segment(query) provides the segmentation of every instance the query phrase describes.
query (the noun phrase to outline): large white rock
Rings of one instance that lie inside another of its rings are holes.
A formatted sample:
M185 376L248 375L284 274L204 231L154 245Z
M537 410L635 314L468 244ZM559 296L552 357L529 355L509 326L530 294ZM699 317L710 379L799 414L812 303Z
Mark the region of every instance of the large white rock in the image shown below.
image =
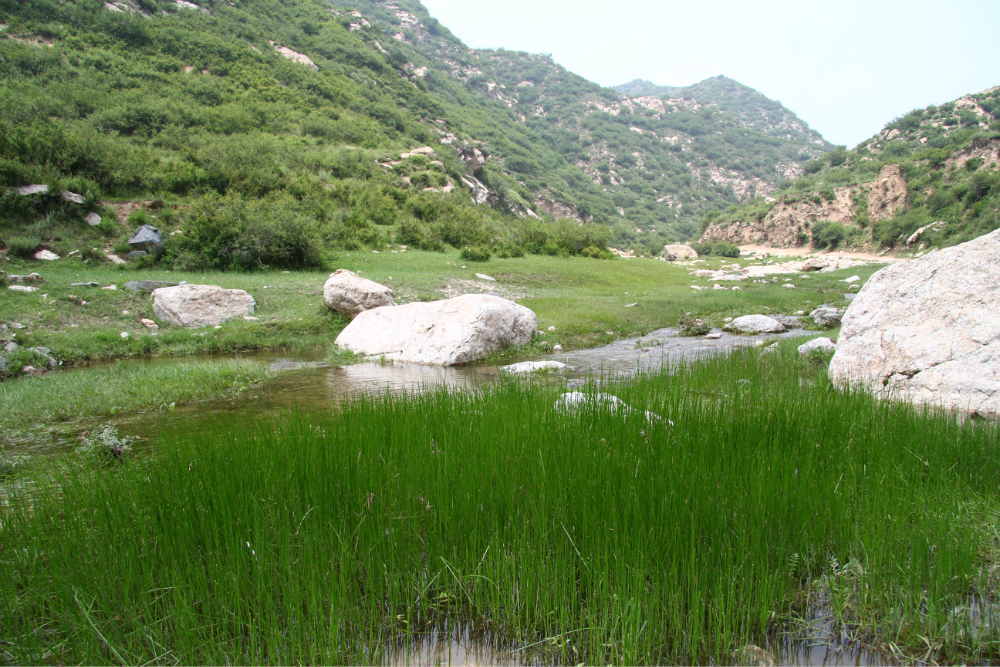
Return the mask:
M471 294L438 301L377 308L360 313L337 337L336 344L357 353L402 361L447 366L469 363L498 350L528 343L538 326L536 315L529 309L497 296Z
M722 327L727 330L747 334L770 333L777 333L784 332L786 329L782 323L770 317L759 314L739 317Z
M361 277L347 269L339 269L331 275L324 285L324 302L329 308L353 317L364 311L384 306L395 306L391 289L378 283Z
M218 325L230 319L250 315L254 312L255 300L243 290L235 289L226 289L212 285L179 285L156 289L152 292L154 316L165 323L186 328L196 328Z
M692 259L698 259L698 254L691 246L684 244L674 244L670 245L666 245L664 249L664 259L670 261Z
M862 288L845 313L836 351L830 366L830 379L837 385L863 387L878 396L986 413L1000 413L1000 282L1000 229L967 243L931 253L921 258L897 263L878 271Z

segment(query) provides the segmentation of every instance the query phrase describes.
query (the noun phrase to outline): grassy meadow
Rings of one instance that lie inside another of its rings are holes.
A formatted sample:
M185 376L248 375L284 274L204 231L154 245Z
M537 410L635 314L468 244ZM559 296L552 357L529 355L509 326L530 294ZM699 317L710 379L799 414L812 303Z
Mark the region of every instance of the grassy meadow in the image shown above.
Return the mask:
M997 614L1000 441L996 422L967 420L831 389L822 368L800 362L790 340L772 354L750 349L587 390L610 391L637 410L625 415L594 404L568 415L553 408L559 390L544 382L510 380L476 392L360 397L335 411L289 413L279 418L221 418L207 428L164 431L153 455L97 468L77 457L26 472L32 483L14 486L0 513L0 655L15 663L383 663L388 649L403 646L435 628L464 624L497 638L522 661L549 663L732 663L734 652L750 642L776 651L820 613L853 638L895 662L992 662L999 659ZM664 417L646 421L643 409Z

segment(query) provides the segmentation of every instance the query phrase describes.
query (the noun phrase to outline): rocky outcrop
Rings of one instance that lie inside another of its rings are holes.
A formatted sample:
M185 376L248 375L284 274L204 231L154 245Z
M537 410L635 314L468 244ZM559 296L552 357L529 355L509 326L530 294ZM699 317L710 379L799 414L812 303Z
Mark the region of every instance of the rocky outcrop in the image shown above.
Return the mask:
M664 259L667 261L672 261L692 259L698 259L698 254L691 246L684 244L673 244L671 245L666 245L664 249Z
M580 223L592 221L592 216L581 216L577 208L574 206L564 204L552 198L543 196L538 196L535 201L537 211L550 216L555 219L568 218Z
M354 352L394 360L445 366L458 365L473 362L495 351L528 343L537 327L537 318L530 309L496 296L472 294L439 301L377 308L360 313L337 337L336 344Z
M470 173L474 174L481 170L485 165L485 157L480 149L472 147L467 147L459 151L459 156L468 169Z
M883 167L875 181L870 185L868 207L868 217L872 222L890 219L905 209L908 191L905 179L899 166L894 164L890 164Z
M353 318L364 311L384 306L394 306L393 292L390 288L373 281L361 277L347 269L340 269L330 275L324 286L324 302L327 307Z
M256 305L254 299L242 289L226 289L212 285L179 285L172 287L160 288L153 291L153 311L156 318L165 323L186 328L196 328L219 325L228 320L252 314Z
M871 277L845 312L835 355L830 366L830 379L837 385L863 388L878 396L983 413L1000 413L1000 317L1000 286L995 280L1000 261L1000 229L975 240L884 268Z
M755 315L749 315L736 318L724 327L726 330L745 334L776 333L784 332L786 329L782 323L768 316L757 314Z
M494 207L499 200L496 195L490 188L473 176L469 175L464 175L461 179L463 184L470 192L473 202L477 205L487 204Z
M290 60L299 64L306 66L314 71L318 71L319 67L307 56L276 43L273 41L269 42L277 53Z

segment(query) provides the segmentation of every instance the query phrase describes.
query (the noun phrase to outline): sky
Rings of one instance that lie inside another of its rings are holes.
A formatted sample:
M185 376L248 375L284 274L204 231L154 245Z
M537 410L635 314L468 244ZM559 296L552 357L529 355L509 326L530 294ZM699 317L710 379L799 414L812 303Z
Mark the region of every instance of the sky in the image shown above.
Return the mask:
M831 142L852 147L880 131L885 124L913 109L950 101L1000 84L1000 0L819 1L653 0L422 0L429 12L471 48L501 48L551 54L556 62L587 79L608 87L644 78L658 85L686 86L722 73L784 104Z

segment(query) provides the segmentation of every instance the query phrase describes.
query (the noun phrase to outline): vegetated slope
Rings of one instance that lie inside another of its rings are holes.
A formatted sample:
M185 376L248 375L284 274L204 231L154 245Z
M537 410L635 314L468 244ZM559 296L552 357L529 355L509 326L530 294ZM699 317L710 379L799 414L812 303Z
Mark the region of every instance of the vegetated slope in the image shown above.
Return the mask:
M771 136L808 143L830 149L835 148L823 139L817 131L813 130L793 112L777 101L772 100L759 92L730 78L720 75L689 86L679 87L658 86L647 81L636 79L630 83L614 86L615 91L634 97L655 97L673 100L694 100L701 104L714 107L747 128Z
M510 154L530 155L551 174L563 171L578 182L572 191L608 220L614 211L609 198L551 148L486 100L468 94L458 85L435 94L408 71L407 54L372 25L358 32L351 16L339 13L322 0L229 2L205 0L200 4L162 0L63 3L51 0L28 3L0 0L0 248L9 256L29 257L41 246L62 254L83 246L95 262L104 257L90 246L122 245L136 225L148 221L171 233L160 261L182 268L299 267L320 264L329 248L379 247L390 241L424 247L487 247L498 253L547 252L600 254L612 231L608 226L547 225L504 212L526 214L532 194L498 168L483 170L472 147L480 136ZM477 167L491 185L498 209L475 205L461 183ZM103 215L101 224L92 228L82 220L89 211ZM119 206L107 200L147 200L139 206ZM28 184L48 185L48 191L22 190ZM409 153L428 144L435 152ZM115 220L131 210L129 221Z
M880 133L849 151L839 149L805 165L805 175L768 197L756 199L744 205L709 212L703 219L703 240L762 244L783 247L811 244L816 248L833 248L845 245L918 252L926 247L953 245L1000 228L1000 86L941 105L914 110L888 123Z
M553 62L551 56L501 50L471 50L443 28L417 0L333 0L357 20L357 34L378 29L412 54L412 69L428 89L443 98L465 94L490 103L538 141L521 147L499 144L491 137L480 137L496 167L517 179L517 185L527 190L538 212L606 223L608 198L614 205L610 213L624 223L616 226L615 242L659 251L663 242L698 234L696 223L706 210L771 192L779 182L801 173L801 165L833 148L786 109L730 79L712 79L690 89L706 96L669 99L648 96L630 97L588 81ZM536 151L541 144L555 151L570 164L555 170Z

